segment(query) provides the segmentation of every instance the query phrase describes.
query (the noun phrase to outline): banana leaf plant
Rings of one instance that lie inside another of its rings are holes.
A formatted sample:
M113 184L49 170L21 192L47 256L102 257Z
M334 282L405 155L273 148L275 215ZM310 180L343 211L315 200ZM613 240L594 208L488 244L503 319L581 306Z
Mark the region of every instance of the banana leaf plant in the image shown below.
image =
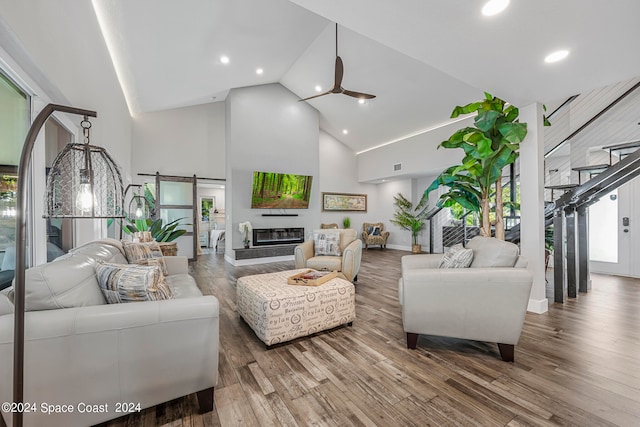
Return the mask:
M520 144L527 134L527 125L518 121L519 112L517 108L486 92L485 99L462 106L456 106L450 118L455 118L462 114L477 113L473 127L466 127L457 131L447 140L442 142L437 148L462 149L465 154L461 165L449 167L436 178L425 192L425 197L440 186L448 187L447 191L439 197L438 206L449 207L455 203L479 213L481 222L481 236L491 236L490 210L490 195L495 191L496 237L504 240L504 231L502 185L502 170L517 159Z
M129 224L125 224L123 228L124 232L128 234L144 231L149 231L154 239L158 242L170 242L176 239L186 233L186 230L176 228L180 225L180 221L186 218L181 218L170 222L164 225L162 219L153 220L149 218L145 219L136 219L128 218Z

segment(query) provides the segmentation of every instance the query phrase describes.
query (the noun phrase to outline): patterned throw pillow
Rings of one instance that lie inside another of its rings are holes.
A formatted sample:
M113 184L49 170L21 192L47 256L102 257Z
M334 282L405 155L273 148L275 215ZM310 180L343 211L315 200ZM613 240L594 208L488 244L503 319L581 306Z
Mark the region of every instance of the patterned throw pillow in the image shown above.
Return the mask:
M438 266L438 268L468 268L471 264L473 260L473 249L466 249L460 244L456 244L448 249L445 253L443 257Z
M379 226L374 226L372 231L371 235L376 236L377 236L381 235L381 231Z
M146 266L156 266L162 270L164 276L166 273L166 264L163 258L143 258L136 260L134 264Z
M340 231L335 231L324 230L322 231L315 231L313 235L316 256L322 256L326 255L333 256L341 256L342 254L340 246Z
M127 261L131 264L135 264L144 259L155 258L159 259L159 265L163 274L167 275L168 273L161 249L158 243L154 241L150 242L133 242L124 240L122 241Z
M173 299L173 295L165 280L161 270L158 266L146 266L134 264L129 265L109 263L98 261L96 264L96 273L99 285L104 296L108 303L119 303L141 301L151 301Z

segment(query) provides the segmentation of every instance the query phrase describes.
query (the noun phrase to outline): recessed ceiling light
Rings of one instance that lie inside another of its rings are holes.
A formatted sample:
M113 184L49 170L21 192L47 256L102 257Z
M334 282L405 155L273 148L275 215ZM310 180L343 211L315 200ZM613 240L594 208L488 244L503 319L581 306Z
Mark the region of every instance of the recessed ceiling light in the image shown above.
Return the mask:
M350 132L346 129L343 129L342 133L346 135L347 134Z
M567 50L560 50L553 52L545 57L544 61L547 63L553 63L564 59L569 55L569 51Z
M483 16L493 16L503 11L509 6L510 0L490 0L483 6L482 11Z
M228 64L230 61L229 57L224 55L220 57L220 62L223 64Z
M320 85L316 85L315 87L315 91L317 92L321 92L322 91L322 87Z
M364 98L360 98L358 101L359 104L365 104L365 100Z
M256 74L261 75L263 74L263 69L261 68L257 68L256 70Z

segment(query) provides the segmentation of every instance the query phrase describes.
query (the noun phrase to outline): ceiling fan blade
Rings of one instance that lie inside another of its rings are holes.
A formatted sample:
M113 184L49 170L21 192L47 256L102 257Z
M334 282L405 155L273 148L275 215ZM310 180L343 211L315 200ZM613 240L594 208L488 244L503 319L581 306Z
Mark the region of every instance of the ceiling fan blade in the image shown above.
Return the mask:
M334 86L333 90L339 93L339 89L340 89L343 77L344 72L344 68L342 60L339 56L336 56L335 67L335 73Z
M375 95L368 94L360 92L352 91L344 89L342 92L344 94L355 98L368 99L372 99L376 97Z
M298 102L305 101L315 98L330 94L332 93L332 91L329 91L316 95L302 99L298 100Z
M341 58L338 54L338 25L336 22L336 53L335 68L334 87L329 91L316 95L306 98L298 100L301 101L305 101L329 94L334 93L340 94L341 93L355 98L362 99L372 99L377 96L374 95L343 89L341 85L342 83L344 72L344 67L343 62Z

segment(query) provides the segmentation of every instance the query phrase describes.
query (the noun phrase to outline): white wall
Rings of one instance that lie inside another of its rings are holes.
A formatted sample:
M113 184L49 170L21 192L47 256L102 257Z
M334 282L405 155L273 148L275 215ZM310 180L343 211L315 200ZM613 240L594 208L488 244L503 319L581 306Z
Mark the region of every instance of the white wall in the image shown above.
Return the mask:
M225 179L225 106L223 101L195 106L134 115L133 124L132 170L135 183L137 173L160 173L166 175L189 176L196 175L200 177Z
M320 212L320 223L338 223L342 228L342 221L347 215L351 220L351 228L355 229L360 233L363 222L383 222L390 235L387 245L390 248L410 251L412 242L411 233L396 226L391 223L395 209L393 204L395 195L401 193L416 205L429 185L435 179L435 175L430 177L397 179L378 184L370 184L358 182L359 157L354 154L352 150L324 131L320 131L320 186L321 192L340 192L362 194L368 194L368 209L366 213L354 212ZM429 241L428 223L420 234L419 243L423 245L423 250L427 250ZM431 199L430 206L434 206L437 199L434 195Z
M40 109L45 103L54 102L97 111L98 117L92 120L91 143L105 147L122 169L125 185L130 178L131 164L131 118L93 9L90 1L61 0L53 2L30 0L18 1L0 0L0 52L3 56L0 62L11 64L13 72L17 73L22 81L29 82L34 95L34 104ZM106 234L105 221L77 220L76 225L76 245ZM77 116L67 116L75 124L82 120ZM38 157L44 162L44 153Z
M355 153L348 147L324 131L320 131L319 138L319 181L320 192L367 194L367 212L340 212L320 211L320 223L336 223L342 228L343 219L348 216L352 222L350 228L357 230L359 236L363 222L377 222L379 202L378 198L377 185L371 184L362 184L357 181L357 165ZM319 223L315 226L319 229Z
M38 70L25 70L37 74L42 73L59 92L59 94L48 94L53 102L68 102L74 106L98 111L98 118L93 120L92 135L92 143L106 148L123 169L126 176L130 173L131 139L131 120L128 109L95 15L91 2L81 2L70 0L61 0L54 2L45 2L34 0L26 0L18 2L7 0L0 0L1 18L15 35L22 47L39 68ZM2 39L0 42L10 44L10 40ZM67 99L55 99L62 94Z
M367 182L392 178L407 178L411 176L436 175L448 166L460 163L464 153L460 150L436 149L441 142L447 139L456 131L472 123L472 117L410 138L405 140L357 155L358 181ZM394 173L393 165L401 162L402 170Z
M319 152L319 121L318 112L306 103L298 103L298 97L278 83L230 90L226 103L226 157L227 161L226 176L226 253L227 259L235 259L234 248L242 247L242 237L238 230L238 223L250 220L254 228L289 227L304 227L306 233L320 224ZM291 209L286 212L299 215L294 217L263 217L262 213L282 213L278 210L250 209L253 171L289 173L313 176L312 187L309 209Z

